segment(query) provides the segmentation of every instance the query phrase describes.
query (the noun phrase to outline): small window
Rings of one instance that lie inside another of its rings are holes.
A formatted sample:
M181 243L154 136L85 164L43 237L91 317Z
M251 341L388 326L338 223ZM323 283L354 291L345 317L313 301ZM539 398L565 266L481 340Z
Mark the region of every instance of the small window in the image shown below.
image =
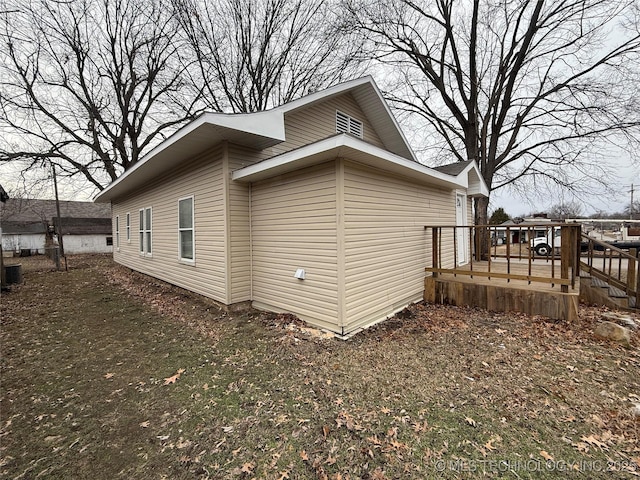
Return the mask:
M139 211L139 231L140 255L151 256L152 252L152 207L148 207Z
M140 255L144 255L145 250L144 247L144 209L139 210L139 245Z
M178 200L178 214L179 220L178 225L179 247L179 257L181 261L193 262L195 259L194 236L194 198L192 196Z
M130 214L128 211L126 214L126 237L127 243L130 243L131 239L131 229Z
M363 124L362 122L351 117L339 111L336 111L336 133L348 133L363 139Z
M115 229L116 245L116 249L119 249L120 245L120 237L119 220L119 216L116 216L115 221Z
M113 238L112 236L108 236L107 238L106 236L106 245L109 246L113 246Z

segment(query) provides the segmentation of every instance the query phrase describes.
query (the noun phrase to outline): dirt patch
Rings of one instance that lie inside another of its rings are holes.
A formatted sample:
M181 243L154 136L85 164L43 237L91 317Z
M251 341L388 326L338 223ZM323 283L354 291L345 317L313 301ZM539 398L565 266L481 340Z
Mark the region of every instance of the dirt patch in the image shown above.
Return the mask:
M579 321L572 324L514 314L496 314L478 310L419 304L347 341L315 336L295 317L254 312L228 313L206 299L120 267L105 257L71 258L69 273L34 267L25 273L25 283L2 296L2 363L0 473L6 478L162 478L484 478L488 477L557 478L559 471L575 471L578 478L632 478L640 473L640 419L632 409L640 400L640 348L636 337L629 349L597 340L591 334L603 309L581 308Z

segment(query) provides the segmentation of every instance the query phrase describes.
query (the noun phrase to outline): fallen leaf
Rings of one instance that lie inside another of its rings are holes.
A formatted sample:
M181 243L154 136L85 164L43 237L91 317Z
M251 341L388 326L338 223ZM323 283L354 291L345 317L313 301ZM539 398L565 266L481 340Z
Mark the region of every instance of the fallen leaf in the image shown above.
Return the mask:
M223 426L222 429L224 433L229 433L233 432L234 428L233 426Z
M114 377L115 374L110 372L109 372L104 375L105 380L106 379L109 379Z
M283 471L285 472L280 472L280 478L279 476L278 480L282 480L289 479L289 472L287 471Z
M471 426L475 428L476 426L477 428L477 422L472 418L467 416L466 418L465 416L465 422Z
M145 421L139 424L140 427L145 428L149 427L150 421L146 420L148 421Z
M602 450L608 450L609 448L606 444L598 440L594 435L590 435L589 437L581 437L581 440L587 443L592 446L596 446Z
M308 455L305 450L304 450L300 452L300 458L304 461L309 461L309 459Z
M330 429L327 425L323 425L322 429L324 438L328 438L327 437L330 431Z
M377 467L372 474L371 478L374 480L386 480L387 478L383 470L382 471L380 467Z
M245 463L244 463L241 468L241 472L246 473L252 473L252 472L255 467L256 466L252 463L249 462Z
M381 442L377 436L378 435L373 435L375 436L368 437L367 440L375 445L381 445Z
M181 374L185 372L185 369L178 369L175 375L165 378L164 379L164 385L174 384L179 378L180 378Z
M329 456L325 462L323 463L330 465L334 465L336 462L337 461L336 458L335 458L330 455Z
M486 442L484 446L487 450L492 451L496 450L496 448L493 444L494 439L490 439L490 440Z
M553 461L554 458L547 452L545 450L541 450L543 451L540 451L540 455L546 460L549 461Z
M404 449L408 449L408 447L407 445L402 443L395 440L392 440L390 443L392 447L398 450Z

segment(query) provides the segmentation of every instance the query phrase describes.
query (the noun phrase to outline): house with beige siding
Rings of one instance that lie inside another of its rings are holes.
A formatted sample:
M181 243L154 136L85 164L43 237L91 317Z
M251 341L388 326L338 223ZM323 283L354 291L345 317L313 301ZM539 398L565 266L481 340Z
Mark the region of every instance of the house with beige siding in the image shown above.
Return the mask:
M433 169L419 163L372 78L364 77L323 90L268 111L249 114L205 113L168 138L96 197L95 201L112 203L115 262L229 305L250 301L254 307L270 311L293 313L310 324L344 337L387 318L423 296L425 270L431 259L431 239L425 225L467 224L472 221L472 197L489 195L475 162L464 162L445 169ZM466 239L460 239L458 262L465 262L469 254ZM453 238L444 247L453 250Z

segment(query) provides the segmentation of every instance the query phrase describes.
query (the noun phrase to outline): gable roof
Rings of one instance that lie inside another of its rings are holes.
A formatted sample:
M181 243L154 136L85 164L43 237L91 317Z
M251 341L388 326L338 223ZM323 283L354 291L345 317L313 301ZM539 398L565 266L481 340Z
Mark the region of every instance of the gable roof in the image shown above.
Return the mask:
M386 149L397 155L417 162L417 159L401 129L379 89L371 76L367 76L340 84L298 99L276 108L284 113L291 113L328 99L348 92L352 94L363 112L373 127Z
M460 161L449 164L433 167L437 171L450 175L456 176L460 174L472 161L471 159L466 161Z
M336 96L351 93L370 122L387 150L399 156L418 163L405 137L371 76L367 76L337 85L306 96L270 110L254 113L240 114L204 113L180 129L152 150L120 177L95 196L94 202L107 202L116 197L144 184L149 178L170 170L180 163L197 155L225 140L241 145L258 149L263 149L285 141L285 115L295 112Z
M108 235L112 234L113 230L111 218L78 218L62 217L62 230L65 235L99 235L103 234ZM58 220L55 216L52 223L57 224Z
M47 227L57 215L56 200L27 199L19 198L9 198L0 210L0 223L5 233L44 233ZM104 230L104 220L111 222L111 210L110 205L96 204L92 202L60 201L60 209L64 226L65 219L77 218L90 219L85 221L94 223Z
M466 162L465 168L459 171L458 175L450 175L405 158L352 136L342 133L242 168L232 172L232 179L238 181L246 181L253 182L279 175L331 159L342 157L376 168L392 173L409 177L419 182L452 189L459 188L464 188L470 196L488 196L488 190L474 161Z

